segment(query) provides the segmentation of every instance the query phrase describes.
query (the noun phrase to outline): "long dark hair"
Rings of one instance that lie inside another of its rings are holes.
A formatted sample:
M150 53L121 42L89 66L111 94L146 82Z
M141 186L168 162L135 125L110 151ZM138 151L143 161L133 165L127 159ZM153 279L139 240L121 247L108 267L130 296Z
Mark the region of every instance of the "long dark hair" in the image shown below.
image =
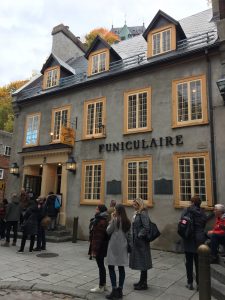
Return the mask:
M117 223L118 228L120 224L120 221L122 225L122 229L125 234L128 230L129 232L130 226L131 228L131 223L127 216L126 211L124 205L120 204L117 204L115 207L117 218L118 222Z

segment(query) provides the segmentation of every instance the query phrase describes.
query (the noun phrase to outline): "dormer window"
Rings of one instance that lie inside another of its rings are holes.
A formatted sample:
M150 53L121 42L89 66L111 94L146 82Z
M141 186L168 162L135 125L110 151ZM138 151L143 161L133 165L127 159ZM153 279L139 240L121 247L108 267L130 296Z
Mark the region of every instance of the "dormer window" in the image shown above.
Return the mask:
M89 76L92 75L93 75L109 70L109 50L107 49L101 49L101 50L91 53L89 57Z
M44 75L44 79L43 88L46 89L56 86L59 84L60 72L60 67L58 66L54 66L56 67L52 67L45 70Z
M158 28L149 32L147 40L148 40L148 57L155 56L176 49L176 30L174 25L170 24L169 26Z

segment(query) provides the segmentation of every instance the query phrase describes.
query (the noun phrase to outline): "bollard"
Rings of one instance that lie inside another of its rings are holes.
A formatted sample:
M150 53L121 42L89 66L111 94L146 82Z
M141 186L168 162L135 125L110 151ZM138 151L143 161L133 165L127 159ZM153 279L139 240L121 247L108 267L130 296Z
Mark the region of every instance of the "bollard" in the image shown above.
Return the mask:
M199 267L198 266L199 272L199 300L211 300L211 288L210 269L210 250L208 246L203 244L198 247Z
M77 241L78 227L78 217L75 217L74 219L73 226L73 230L72 243L76 243Z

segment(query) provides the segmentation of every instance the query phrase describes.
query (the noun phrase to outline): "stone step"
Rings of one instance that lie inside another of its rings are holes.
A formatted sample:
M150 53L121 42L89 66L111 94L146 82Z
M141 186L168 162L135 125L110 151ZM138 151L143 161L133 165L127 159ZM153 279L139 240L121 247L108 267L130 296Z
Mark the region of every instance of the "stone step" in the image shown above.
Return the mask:
M220 282L217 280L213 278L211 278L211 293L214 298L215 296L215 299L220 300L225 300L225 285Z
M63 242L72 241L72 234L68 231L64 230L59 232L56 231L52 231L50 235L48 231L46 231L46 241L49 242L58 243ZM22 238L22 232L18 232L18 238ZM13 237L13 234L10 236Z
M225 255L219 255L219 264L224 267L225 267Z
M220 282L220 283L225 284L225 270L224 266L223 266L219 264L212 264L210 265L211 271L211 276L214 280L215 279Z
M46 236L50 237L51 236L59 237L69 235L71 235L71 232L69 230L65 230L65 229L63 230L58 230L50 231L46 230Z

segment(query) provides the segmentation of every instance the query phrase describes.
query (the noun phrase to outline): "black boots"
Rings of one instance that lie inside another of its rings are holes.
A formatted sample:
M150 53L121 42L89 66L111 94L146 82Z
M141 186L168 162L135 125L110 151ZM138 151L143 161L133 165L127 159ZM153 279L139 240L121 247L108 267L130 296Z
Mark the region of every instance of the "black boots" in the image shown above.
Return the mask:
M137 290L147 290L148 288L147 281L142 281L144 282L140 282L137 284L135 284L134 289Z
M106 299L122 299L123 297L122 288L118 287L120 288L116 288L112 289L112 291L108 296L107 294Z

